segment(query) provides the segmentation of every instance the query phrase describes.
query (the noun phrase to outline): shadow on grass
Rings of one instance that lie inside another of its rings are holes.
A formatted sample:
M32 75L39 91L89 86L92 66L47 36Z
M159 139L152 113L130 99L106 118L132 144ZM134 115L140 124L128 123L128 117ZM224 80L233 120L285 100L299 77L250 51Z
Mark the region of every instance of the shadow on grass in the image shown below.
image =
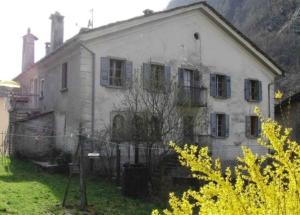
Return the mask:
M16 195L23 195L22 192L26 195L28 200L41 205L45 203L50 211L55 214L64 214L61 204L68 178L66 175L55 174L51 174L37 170L30 162L13 159L0 163L0 181L4 182L8 186L11 184L19 184L18 190ZM135 214L139 215L150 214L151 210L156 207L150 203L145 203L139 200L128 199L122 196L119 189L110 183L99 179L87 178L87 196L89 204L93 210L98 212L95 214L109 214L114 215L116 214L121 215L122 214L127 215ZM73 177L72 180L67 201L67 205L75 207L79 205L80 194L79 191L79 181L78 177ZM26 184L27 188L29 185L29 194L28 189L23 191L22 184Z

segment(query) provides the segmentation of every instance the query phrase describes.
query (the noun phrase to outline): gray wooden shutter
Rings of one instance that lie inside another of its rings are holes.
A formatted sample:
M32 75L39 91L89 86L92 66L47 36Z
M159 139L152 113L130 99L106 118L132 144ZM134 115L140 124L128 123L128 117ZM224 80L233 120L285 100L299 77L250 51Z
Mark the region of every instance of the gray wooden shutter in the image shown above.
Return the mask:
M229 129L230 125L229 120L229 115L226 114L225 117L225 137L229 137L229 133L230 127Z
M211 113L210 121L211 129L211 136L216 137L217 137L217 117L216 113Z
M101 63L100 69L101 67L100 74L100 84L103 86L108 86L109 84L109 80L110 64L110 58L108 57L101 57L100 63Z
M258 127L257 136L259 136L261 135L262 128L261 130L261 124L262 124L260 119L258 118L257 124L258 122L257 129Z
M144 89L150 89L151 79L151 64L149 63L143 63L143 85Z
M244 84L244 90L245 100L249 101L250 99L250 92L251 94L250 87L250 80L249 79L245 79Z
M229 98L231 97L231 80L230 76L226 76L226 97Z
M262 101L262 82L260 81L258 81L258 84L259 96L258 100L259 102Z
M201 80L202 78L200 72L201 71L195 70L193 72L193 85L191 86L199 88L201 87Z
M246 137L250 137L251 135L250 131L251 133L251 116L246 116L245 119L245 131Z
M180 68L178 70L178 83L179 87L183 87L184 83L184 69Z
M164 82L165 90L168 92L170 92L171 88L171 67L167 65L165 65L164 68Z
M125 82L126 80L125 86L130 87L131 87L132 83L133 73L133 65L132 61L126 61L125 71L126 75Z
M218 96L217 95L216 79L216 74L210 74L210 95L214 97Z

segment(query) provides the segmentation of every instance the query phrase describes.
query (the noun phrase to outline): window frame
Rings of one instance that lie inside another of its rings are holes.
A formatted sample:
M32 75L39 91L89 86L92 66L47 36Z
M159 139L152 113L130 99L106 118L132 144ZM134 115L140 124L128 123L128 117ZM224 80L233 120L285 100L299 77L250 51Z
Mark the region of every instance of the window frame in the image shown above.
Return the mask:
M261 125L259 117L255 115L248 115L250 116L246 116L246 137L248 137L250 139L257 139L261 134ZM256 125L252 125L253 121L252 121L255 117L255 122L254 122ZM253 133L253 130L252 130L254 126L255 126L255 130ZM248 121L247 119L248 117Z
M194 130L195 128L194 121L195 123L195 118L193 116L187 115L185 116L183 116L183 140L186 141L194 142L195 137L194 139L195 134ZM187 132L185 131L190 130L190 132ZM187 124L185 123L188 122Z
M150 62L150 85L152 89L155 89L160 91L164 91L165 89L165 64L163 64L155 62ZM158 75L158 71L153 71L153 67L160 67L160 75Z
M124 88L126 80L125 81L126 73L126 59L114 57L109 57L109 70L108 79L108 83L107 87L118 88ZM112 78L113 77L116 79L116 65L118 62L121 63L120 80L120 85L112 84L111 80ZM112 62L114 62L114 69L112 72ZM113 73L113 75L112 77L111 73Z
M227 97L227 83L226 78L227 76L223 74L216 74L216 97L218 98L222 98L226 99ZM219 88L219 78L222 78L223 79L221 83L222 83L222 91L220 92L223 92L223 95L220 95L219 92L220 91Z

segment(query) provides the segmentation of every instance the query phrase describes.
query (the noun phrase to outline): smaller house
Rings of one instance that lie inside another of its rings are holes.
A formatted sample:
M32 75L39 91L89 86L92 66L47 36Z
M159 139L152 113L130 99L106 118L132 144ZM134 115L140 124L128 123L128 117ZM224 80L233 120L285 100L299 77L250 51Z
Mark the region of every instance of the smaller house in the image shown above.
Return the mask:
M297 92L289 96L284 97L275 107L275 118L279 123L285 127L293 129L291 138L297 142L300 143L300 91Z
M3 152L3 148L6 138L6 133L8 129L9 121L9 114L7 106L6 98L5 94L1 93L1 90L0 93L0 128L0 153Z

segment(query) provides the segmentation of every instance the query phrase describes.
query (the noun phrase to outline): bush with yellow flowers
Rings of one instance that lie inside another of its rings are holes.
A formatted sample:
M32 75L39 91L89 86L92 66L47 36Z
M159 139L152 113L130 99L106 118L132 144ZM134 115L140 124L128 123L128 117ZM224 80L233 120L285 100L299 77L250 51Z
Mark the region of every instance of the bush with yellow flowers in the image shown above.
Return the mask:
M151 215L157 215L161 214L170 215L209 214L214 215L239 214L260 215L273 214L277 215L281 214L292 215L300 214L300 145L290 139L291 129L284 128L275 121L271 119L264 119L257 107L255 110L262 122L262 131L261 138L257 139L259 144L269 149L269 153L265 155L259 156L255 154L247 147L242 147L243 156L238 158L239 164L233 169L227 168L224 174L222 173L220 160L213 160L208 154L208 149L185 145L183 148L177 146L172 142L171 145L179 155L179 159L181 164L189 168L192 172L194 177L200 180L205 180L207 183L198 190L188 190L184 192L181 198L177 197L171 192L169 202L170 207L161 212L154 210Z

